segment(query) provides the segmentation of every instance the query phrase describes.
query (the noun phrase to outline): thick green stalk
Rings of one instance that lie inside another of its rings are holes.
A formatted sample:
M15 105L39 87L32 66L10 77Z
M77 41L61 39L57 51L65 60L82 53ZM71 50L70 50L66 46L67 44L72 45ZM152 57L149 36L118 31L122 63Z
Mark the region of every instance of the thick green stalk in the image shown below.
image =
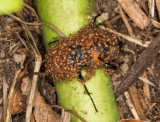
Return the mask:
M77 32L80 28L90 23L90 21L88 20L90 13L91 15L93 11L94 13L95 8L94 4L94 0L37 0L37 8L41 21L51 24L61 31L61 32L67 36L69 36L69 34L73 34ZM49 47L49 43L54 41L58 39L59 37L59 35L49 27L45 25L43 27L43 31L45 42L46 48L48 49Z
M96 72L95 76L93 76L90 80L86 81L85 86L80 82L76 79L71 80L73 81L69 81L66 83L55 83L58 96L60 103L62 106L75 111L83 118L89 122L115 122L119 121L119 116L117 107L114 95L113 90L112 84L109 76L106 76L103 70L101 69L97 69ZM82 27L90 23L90 20L88 20L89 16L95 9L94 0L41 0L37 0L37 7L40 18L43 22L46 22L51 24L57 28L63 33L67 36L69 36L69 34L74 34ZM55 41L60 36L54 31L45 25L43 29L46 48L49 49L49 43ZM75 115L71 114L71 120L72 122L76 122L80 121ZM87 75L83 70L82 75L82 76ZM86 87L88 91L86 91L85 87Z
M119 115L113 91L113 88L112 83L110 77L105 75L103 70L99 69L97 69L96 72L95 76L94 76L89 80L86 82L85 86L87 87L88 91L94 102L95 106L94 108L93 104L90 98L81 82L80 82L75 79L66 83L56 83L56 87L58 96L60 100L60 104L65 107L71 109L75 111L86 120L89 122L117 122L119 119ZM72 114L71 120L74 122L80 121ZM98 112L96 112L95 107L96 107L96 108Z
M23 4L23 0L0 0L0 14L5 14L5 15L19 11L21 8L22 10Z

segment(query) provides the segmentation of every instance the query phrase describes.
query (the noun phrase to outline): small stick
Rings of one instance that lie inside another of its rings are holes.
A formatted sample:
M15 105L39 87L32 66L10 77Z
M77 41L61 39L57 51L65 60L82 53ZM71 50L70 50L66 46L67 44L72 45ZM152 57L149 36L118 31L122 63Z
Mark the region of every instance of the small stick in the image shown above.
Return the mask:
M135 119L140 119L136 110L131 100L129 93L127 91L123 93L125 94L124 95L126 99L126 102L131 112Z
M150 100L151 99L150 94L149 84L145 82L144 83L143 89L144 95L144 97L148 99L146 99L147 104L148 104L148 100ZM148 79L146 72L145 70L142 76L142 77Z
M36 88L38 79L38 75L34 75L32 81L31 91L29 97L29 99L26 112L26 118L25 122L30 122L31 115L32 111L33 102ZM41 66L42 60L41 56L40 55L36 55L35 58L35 63L34 72L39 72Z
M139 79L143 81L143 82L148 84L154 87L155 87L155 84L154 84L147 79L145 78L139 77Z
M160 21L160 0L156 0L156 4L158 12L159 18Z
M85 120L75 111L65 108L61 106L55 105L51 106L54 107L62 109L72 113L77 117L83 122L88 122Z
M36 18L39 22L39 18L38 15L37 15L35 10L30 6L28 4L24 3L24 7L25 7L32 11L36 17Z
M148 0L149 13L151 16L151 18L153 18L155 13L155 0Z
M122 9L120 5L118 5L118 7L120 11L120 13L125 24L128 30L129 34L133 37L135 37L135 34L134 36L133 31L129 23L127 18Z
M2 77L3 83L3 121L7 120L6 119L7 109L8 104L7 106L7 88L6 77L4 76Z

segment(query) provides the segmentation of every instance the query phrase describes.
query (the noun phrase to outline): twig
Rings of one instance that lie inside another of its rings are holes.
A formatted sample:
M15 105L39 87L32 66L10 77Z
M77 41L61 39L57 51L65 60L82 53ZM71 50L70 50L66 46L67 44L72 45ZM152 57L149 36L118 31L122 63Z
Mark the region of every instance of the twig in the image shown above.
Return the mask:
M25 47L28 51L30 51L24 39L20 37L19 33L17 33L18 37Z
M27 25L23 23L21 23L23 28L25 31L26 39L27 37L26 42L27 40L29 45L31 49L30 53L31 52L33 52L35 59L35 63L34 72L39 72L41 66L42 60L41 56L37 47L34 39ZM27 105L26 116L25 120L26 122L30 122L31 115L32 111L33 102L36 88L38 79L38 75L34 75L32 79L32 83L31 90L28 103ZM23 16L21 12L17 13L17 15L21 18L19 18L15 16L17 18L20 22L24 22L24 20ZM31 42L29 41L31 38ZM12 15L13 16L14 18L14 15Z
M143 42L145 43L151 34L151 31L148 31L147 35L145 37Z
M155 103L153 103L151 107L150 105L150 107L146 113L146 116L152 108L157 104Z
M118 7L120 11L121 16L128 30L129 34L133 37L135 37L135 34L134 36L133 31L129 23L127 18L122 9L120 5L118 5Z
M155 87L155 84L154 84L147 79L145 78L139 77L139 79L148 84L154 87Z
M121 17L121 15L118 15L114 17L110 20L111 25L112 23L113 25L116 21L117 23L117 19L118 21Z
M33 102L36 88L38 79L38 75L34 75L32 81L31 91L29 97L28 101L29 99L26 112L26 118L25 122L30 122L31 115L32 111ZM35 63L34 72L39 72L41 66L42 60L41 56L40 55L36 55L35 58Z
M160 21L160 0L156 0L156 4L158 12L159 18Z
M148 100L150 100L151 99L150 94L149 84L144 82L143 88L144 96L145 99L147 104L148 104ZM145 70L144 73L143 72L142 77L148 79L148 78Z
M100 27L103 29L115 34L131 42L141 46L144 47L148 47L149 44L148 43L144 43L144 44L141 42L143 41L135 38L133 38L127 35L123 34L120 33L111 29L107 28Z
M124 95L126 99L126 102L131 112L135 119L140 119L136 110L131 100L129 93L127 91L123 93L125 94Z
M132 83L136 81L136 80L144 71L147 67L147 66L151 64L154 58L158 53L160 48L160 33L158 36L154 38L154 39L151 43L148 48L144 50L138 59L135 63L131 68L130 72L128 74L120 84L117 89L116 94L120 94L128 89L128 88Z
M7 88L6 77L5 76L2 77L3 79L2 78L3 82L3 122L5 120L7 112Z
M148 0L149 13L151 16L151 18L153 18L155 13L155 0Z
M36 22L34 23L26 22L22 20L18 17L12 14L8 15L13 18L23 24L28 25L40 26L41 25L46 25L52 29L63 38L67 37L60 31L52 25L48 23L44 22Z
M88 122L82 118L76 111L65 108L61 106L55 105L51 106L54 107L59 108L72 113L77 117L83 122Z

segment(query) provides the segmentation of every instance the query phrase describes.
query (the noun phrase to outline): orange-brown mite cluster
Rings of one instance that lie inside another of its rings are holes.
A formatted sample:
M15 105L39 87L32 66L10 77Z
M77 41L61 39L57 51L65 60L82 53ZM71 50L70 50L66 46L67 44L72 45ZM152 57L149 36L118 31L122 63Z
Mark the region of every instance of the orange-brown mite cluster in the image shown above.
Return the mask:
M46 65L46 72L50 74L54 80L55 81L59 81L66 82L67 80L71 80L79 76L81 70L84 69L89 70L87 71L92 72L97 68L102 68L106 70L107 70L111 67L112 68L116 67L113 65L118 57L119 53L119 47L118 40L116 36L98 28L92 25L90 25L86 27L81 29L76 35L72 35L68 38L63 39L58 42L53 46L51 48L47 54L45 58Z

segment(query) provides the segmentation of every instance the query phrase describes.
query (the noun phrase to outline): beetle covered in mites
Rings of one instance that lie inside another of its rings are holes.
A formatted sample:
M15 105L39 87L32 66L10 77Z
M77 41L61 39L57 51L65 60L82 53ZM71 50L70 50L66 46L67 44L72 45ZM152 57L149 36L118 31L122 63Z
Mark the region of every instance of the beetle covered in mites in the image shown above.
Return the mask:
M108 33L108 32L94 26L94 25L90 25L81 29L78 33L74 35L70 35L69 37L64 39L60 39L54 46L52 46L45 57L45 61L46 71L48 73L52 76L53 80L56 81L66 82L67 80L71 80L74 78L78 77L81 70L85 69L86 71L90 72L90 76L92 73L93 75L96 68L103 68L105 72L111 73L111 72L112 67L108 64L112 64L115 70L116 62L117 58L118 60L119 52L119 46L117 37L115 35Z

